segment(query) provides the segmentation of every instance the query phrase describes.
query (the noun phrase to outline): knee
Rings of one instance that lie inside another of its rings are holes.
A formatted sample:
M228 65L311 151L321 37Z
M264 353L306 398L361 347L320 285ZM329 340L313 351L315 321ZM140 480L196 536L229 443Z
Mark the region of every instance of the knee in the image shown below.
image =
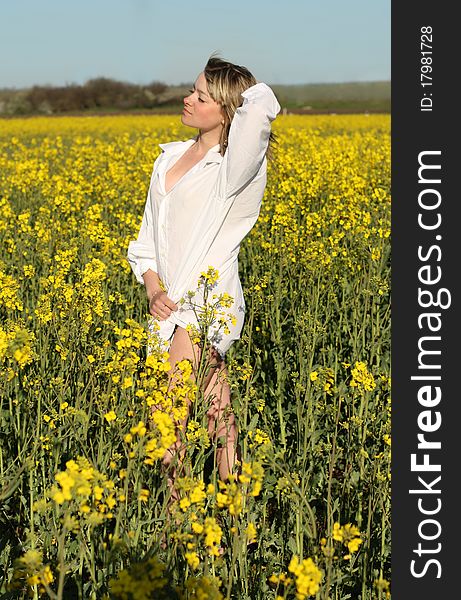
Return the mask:
M230 427L224 431L222 431L220 435L218 437L218 442L220 442L225 446L227 445L236 443L238 438L238 433L236 427Z
M238 431L235 416L229 404L227 410L221 411L212 410L207 413L209 417L208 426L208 433L211 439L215 439L219 440L224 437L226 441L225 443L236 442L238 435Z
M235 418L229 398L222 397L218 398L214 396L211 401L210 406L206 414L208 418L209 425L212 425L214 423L229 422L230 424L234 424Z

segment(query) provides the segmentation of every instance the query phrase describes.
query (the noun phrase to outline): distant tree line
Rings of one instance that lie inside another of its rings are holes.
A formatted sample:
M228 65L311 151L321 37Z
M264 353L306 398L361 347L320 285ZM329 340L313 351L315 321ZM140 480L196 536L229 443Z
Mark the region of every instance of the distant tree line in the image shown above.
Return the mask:
M26 98L34 111L40 111L49 107L52 112L62 112L108 108L122 110L142 108L150 109L169 100L161 98L168 87L164 82L154 82L144 86L118 81L108 78L100 77L88 81L83 85L71 85L63 87L55 87L33 86L27 94Z
M108 78L100 77L89 80L83 85L74 84L56 87L52 86L36 85L22 92L19 104L12 113L42 113L51 114L68 112L106 109L113 111L121 111L137 109L150 109L181 102L184 95L184 86L172 87L162 82L156 81L146 85L140 85L118 81Z

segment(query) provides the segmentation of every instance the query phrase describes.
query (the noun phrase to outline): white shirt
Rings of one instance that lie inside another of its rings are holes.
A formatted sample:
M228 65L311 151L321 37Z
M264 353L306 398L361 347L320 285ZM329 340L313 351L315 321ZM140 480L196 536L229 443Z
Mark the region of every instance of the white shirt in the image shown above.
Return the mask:
M196 288L200 273L212 266L219 271L219 279L211 294L229 293L234 299L233 307L225 309L236 317L236 324L229 324L230 333L225 334L222 328L209 331L208 339L223 357L233 342L240 337L244 322L245 304L238 272L238 256L241 242L253 227L258 217L266 184L267 161L265 155L268 145L272 122L280 110L280 106L270 87L260 81L242 93L243 103L236 111L229 130L227 149L223 157L219 152L219 144L209 149L206 155L179 179L167 193L165 189L165 174L197 139L159 144L163 151L155 161L141 226L137 240L129 242L127 257L138 282L144 284L142 276L149 268L158 274L165 285L167 296L179 306L166 320L158 321L160 339L168 350L176 324L184 328L190 323L197 326L197 318L187 302L182 306L177 302L190 290L195 291L194 303L203 302L203 298Z

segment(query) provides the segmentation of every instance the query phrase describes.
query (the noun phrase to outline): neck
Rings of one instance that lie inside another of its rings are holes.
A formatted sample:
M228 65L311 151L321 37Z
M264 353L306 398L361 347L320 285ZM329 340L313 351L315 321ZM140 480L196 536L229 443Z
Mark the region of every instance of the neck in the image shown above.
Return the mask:
M196 140L197 147L198 152L206 152L215 145L219 144L221 132L221 128L218 130L216 129L204 132L200 130Z

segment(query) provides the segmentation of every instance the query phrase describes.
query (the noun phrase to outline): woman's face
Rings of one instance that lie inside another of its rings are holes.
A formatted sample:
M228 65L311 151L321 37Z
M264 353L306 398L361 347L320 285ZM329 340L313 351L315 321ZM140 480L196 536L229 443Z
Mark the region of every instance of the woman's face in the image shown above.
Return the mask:
M205 76L202 71L197 78L194 85L194 89L190 90L190 94L184 98L184 109L181 118L182 123L188 126L197 128L203 131L208 131L222 126L223 120L223 116L220 105L211 98L208 93Z

